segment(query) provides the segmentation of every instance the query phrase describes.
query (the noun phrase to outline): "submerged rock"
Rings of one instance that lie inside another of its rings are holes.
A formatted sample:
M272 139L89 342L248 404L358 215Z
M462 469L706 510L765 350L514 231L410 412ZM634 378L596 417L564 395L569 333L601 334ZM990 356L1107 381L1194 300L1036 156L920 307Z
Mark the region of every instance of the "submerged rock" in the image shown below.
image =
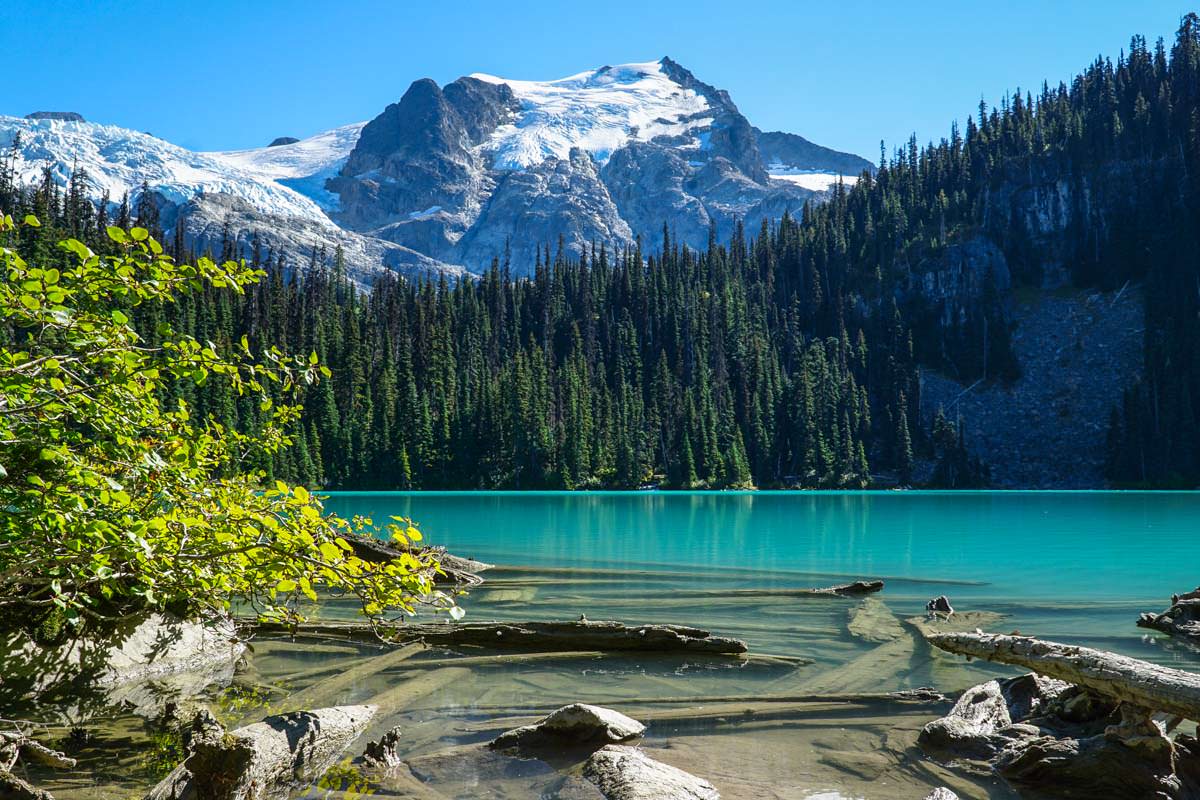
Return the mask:
M584 776L598 787L607 800L719 800L720 795L711 783L674 767L652 759L639 749L622 745L609 745L600 749L589 758L584 767Z
M319 778L363 731L375 712L375 706L341 706L273 716L218 737L204 736L194 741L191 754L147 795L147 800L283 800L293 791Z
M642 735L645 729L643 724L614 710L601 707L578 703L562 707L535 723L505 732L489 744L492 749L533 748L549 746L570 747L592 744L597 746L626 741Z

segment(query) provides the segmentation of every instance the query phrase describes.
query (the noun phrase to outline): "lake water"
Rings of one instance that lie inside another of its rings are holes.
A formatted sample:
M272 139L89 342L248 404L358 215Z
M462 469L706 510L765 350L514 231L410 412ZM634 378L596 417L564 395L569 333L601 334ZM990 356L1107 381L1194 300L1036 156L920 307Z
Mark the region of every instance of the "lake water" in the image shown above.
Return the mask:
M553 610L557 616L576 611L594 616L607 602L635 617L664 621L651 592L684 586L694 589L818 586L849 578L883 578L888 584L883 596L897 611L918 613L928 598L946 593L959 609L978 608L1011 614L1022 631L1144 651L1142 631L1131 624L1141 610L1161 610L1170 595L1200 585L1200 494L1143 492L815 492L601 493L427 492L423 493L334 493L326 506L339 514L361 513L383 519L392 514L414 518L429 539L459 554L505 566L545 566L610 570L612 582L628 571L639 572L615 583L573 586L568 607ZM467 610L488 613L486 589L477 607L467 600Z
M895 700L880 694L927 686L948 694L1012 670L933 651L905 620L921 618L926 600L944 593L973 626L1094 646L1185 669L1200 670L1200 655L1179 643L1134 626L1139 611L1164 609L1171 594L1200 584L1200 494L1166 493L335 493L326 506L341 515L408 516L419 522L428 542L497 565L462 603L470 620L602 619L694 625L747 641L751 657L576 653L507 657L434 648L376 670L378 649L344 642L313 645L265 639L255 641L249 665L230 688L212 692L211 703L230 726L293 708L369 702L381 707L363 742L398 724L407 768L389 778L331 778L298 797L525 798L598 799L575 761L549 765L488 753L480 744L569 702L587 702L616 708L650 725L643 746L653 757L711 780L726 800L773 798L780 800L920 800L935 785L949 786L965 800L1016 796L998 779L967 775L924 758L916 744L919 729L950 706ZM128 796L138 782L128 776L105 783L79 774L46 784L61 799ZM860 578L885 580L885 590L871 598L799 597L784 590L825 586ZM112 746L81 754L80 774L112 762ZM333 602L322 611L331 617L351 614L349 605ZM117 715L113 730L137 730L142 723ZM138 733L127 735L123 752L138 753Z

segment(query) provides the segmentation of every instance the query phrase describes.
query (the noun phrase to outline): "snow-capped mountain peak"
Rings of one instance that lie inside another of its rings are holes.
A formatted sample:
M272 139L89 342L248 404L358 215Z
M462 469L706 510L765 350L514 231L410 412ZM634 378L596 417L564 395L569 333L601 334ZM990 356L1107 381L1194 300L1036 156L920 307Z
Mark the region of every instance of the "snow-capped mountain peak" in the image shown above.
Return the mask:
M511 80L481 73L469 77L492 84L507 84L521 105L513 120L495 129L484 148L494 154L492 164L495 169L523 169L542 162L548 157L567 158L572 148L581 148L603 165L613 152L632 140L649 141L660 136L682 136L712 120L711 107L704 96L671 80L660 61L609 66L550 81ZM693 137L693 146L700 147L700 140Z

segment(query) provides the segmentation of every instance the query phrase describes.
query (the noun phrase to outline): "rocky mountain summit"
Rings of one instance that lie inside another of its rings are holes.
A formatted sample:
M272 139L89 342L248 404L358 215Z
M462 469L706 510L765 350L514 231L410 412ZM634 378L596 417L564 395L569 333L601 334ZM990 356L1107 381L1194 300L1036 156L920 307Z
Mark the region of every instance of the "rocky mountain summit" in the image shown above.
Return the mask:
M714 227L719 237L728 236L739 219L751 226L800 208L842 174L851 182L870 163L784 134L760 134L739 111L728 93L703 82L670 58L655 62L609 66L550 82L516 81L476 73L441 87L427 79L414 82L402 98L366 125L338 175L325 186L341 200L333 217L346 227L476 271L507 252L515 274L532 272L538 247L561 240L575 254L597 242L616 247L659 241L664 223L675 231L676 240L702 247ZM759 147L764 135L774 148L768 161ZM817 178L808 184L794 178L801 174Z
M232 238L247 256L255 246L269 250L287 266L307 265L315 253L342 250L351 276L366 286L380 268L409 274L481 272L495 259L508 258L514 275L531 274L542 248L562 245L574 255L595 244L614 250L645 242L647 252L658 247L665 224L678 242L702 248L712 232L726 239L740 219L752 229L821 197L840 177L850 183L871 164L859 157L825 148L793 134L762 132L752 126L725 91L704 82L669 57L654 62L608 66L553 81L523 81L475 73L442 86L429 79L416 80L401 97L369 122L350 124L303 139L282 135L265 147L229 152L194 153L144 133L88 122L71 112L38 112L23 119L0 116L0 149L26 184L49 178L64 187L76 169L86 172L89 191L116 206L127 192L135 205L144 189L151 192L165 234L173 235L178 225L191 247L217 251Z

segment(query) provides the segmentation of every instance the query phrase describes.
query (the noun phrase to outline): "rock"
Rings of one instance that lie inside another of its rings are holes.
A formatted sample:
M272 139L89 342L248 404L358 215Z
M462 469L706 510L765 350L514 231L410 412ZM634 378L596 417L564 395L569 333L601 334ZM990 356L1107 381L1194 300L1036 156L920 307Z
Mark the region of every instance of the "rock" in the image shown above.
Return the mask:
M374 706L341 706L269 717L260 722L237 729L216 739L202 738L197 740L190 755L146 795L148 800L283 800L293 791L319 778L363 731L375 712Z
M287 136L283 136L275 139L269 143L268 147L277 147L296 143L300 141L298 138Z
M984 760L993 757L1015 737L1039 733L1038 728L1016 727L1013 723L1021 723L1069 688L1068 684L1032 674L1000 681L992 680L966 690L958 700L947 716L929 723L922 729L918 742L928 751L962 757Z
M64 111L36 111L25 116L25 119L34 120L53 120L75 122L86 122L85 118L80 114L76 112Z
M584 765L584 776L598 787L607 800L719 800L720 795L709 782L676 768L651 759L638 749L622 745L608 745L595 752Z
M932 615L938 615L943 614L950 617L954 614L954 610L946 596L942 595L928 601L926 605L926 611Z
M643 734L645 726L633 719L613 710L596 706L577 703L562 707L535 723L505 732L489 744L492 749L533 748L545 746L572 747L590 745L600 746L606 744L627 741Z
M959 796L949 789L942 787L934 789L931 793L928 794L924 800L959 800Z
M367 744L362 757L369 766L385 769L400 766L402 761L397 751L401 739L402 729L398 726L389 730L378 739Z
M0 708L27 697L59 692L69 695L78 710L119 701L141 710L144 705L137 689L150 681L161 681L183 675L198 676L198 680L183 682L192 688L203 689L218 673L227 674L245 649L230 618L205 622L182 619L166 613L148 613L127 617L101 631L90 631L56 646L39 645L21 630L0 634L0 663L5 664L5 679L0 684Z

